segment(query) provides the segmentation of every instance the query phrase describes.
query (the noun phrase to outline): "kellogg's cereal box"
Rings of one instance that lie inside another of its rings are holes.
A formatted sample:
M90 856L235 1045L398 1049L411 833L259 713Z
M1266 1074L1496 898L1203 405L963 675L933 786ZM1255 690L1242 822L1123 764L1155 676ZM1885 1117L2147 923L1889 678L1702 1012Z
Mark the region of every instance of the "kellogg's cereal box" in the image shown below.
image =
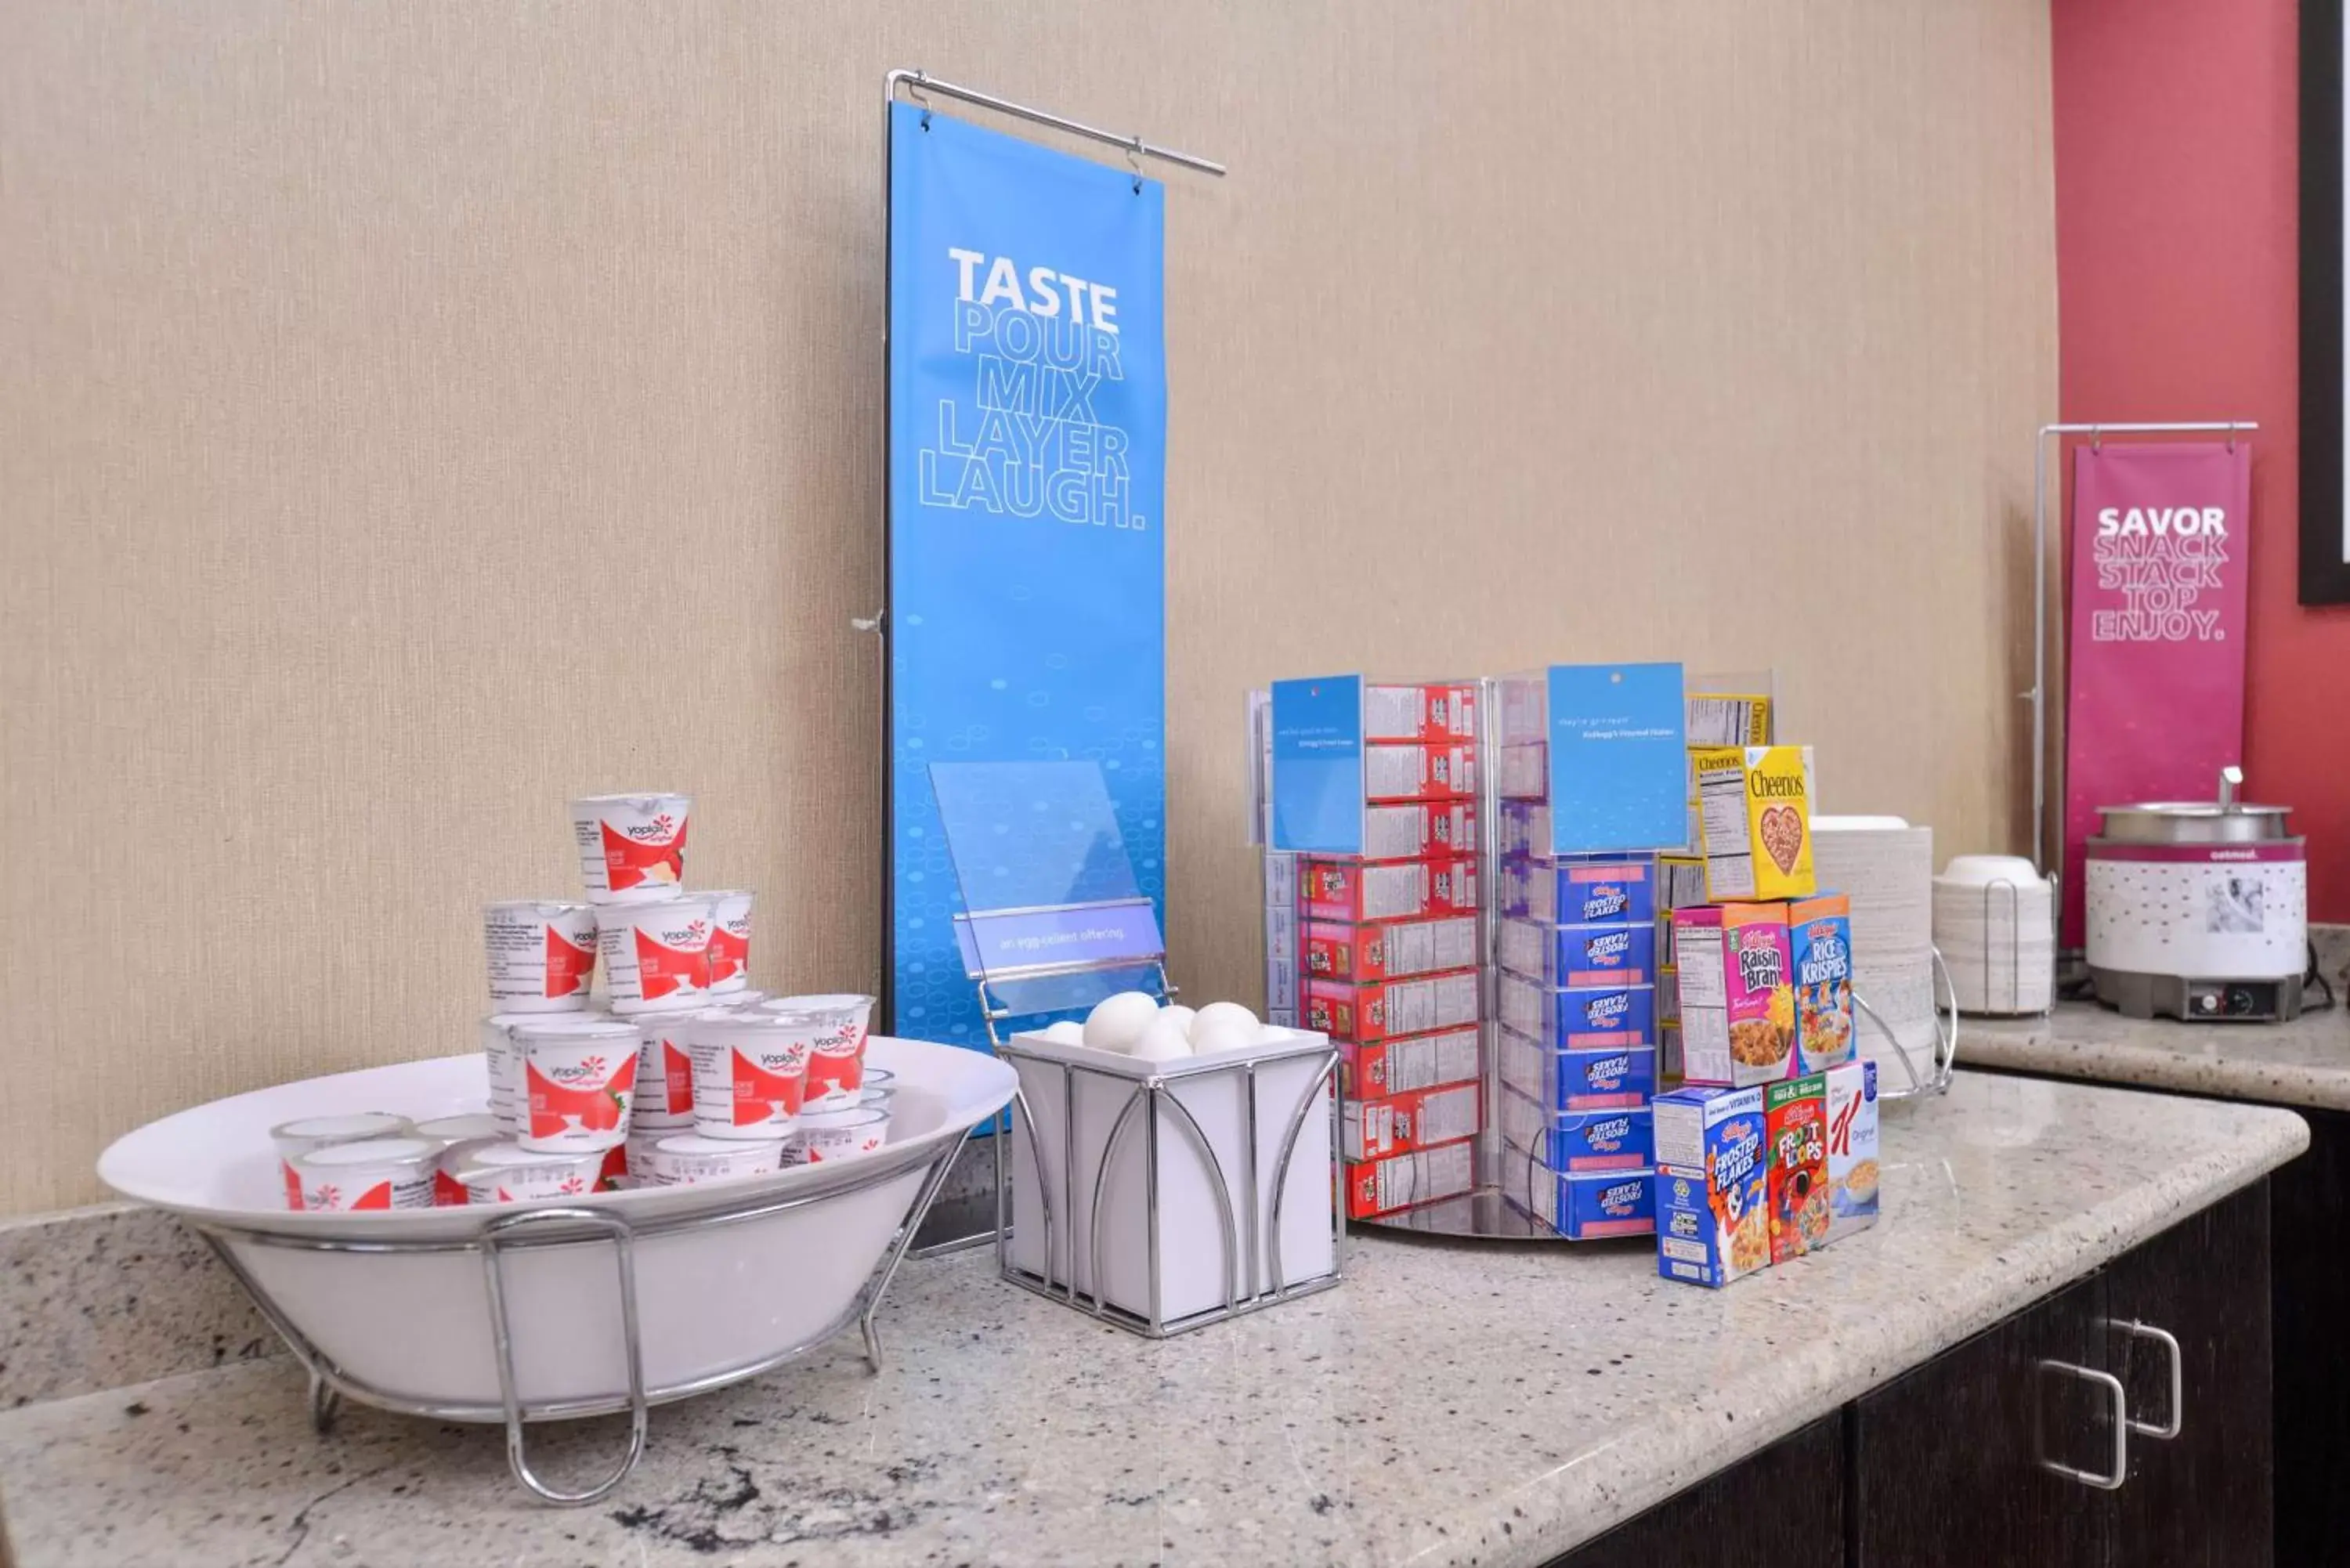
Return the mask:
M1824 1075L1812 1075L1773 1084L1764 1089L1766 1132L1770 1146L1768 1181L1772 1262L1784 1262L1827 1242L1830 1220Z
M1653 1105L1653 1127L1659 1163L1655 1173L1659 1272L1664 1277L1718 1288L1767 1266L1772 1261L1768 1220L1768 1158L1762 1090L1690 1086L1658 1097Z
M1359 985L1334 980L1308 979L1302 987L1301 1012L1305 1027L1337 1039L1365 1042L1456 1027L1474 1022L1479 1017L1481 985L1480 972L1471 970L1426 977L1391 980Z
M1347 1218L1371 1218L1420 1203L1431 1202L1469 1191L1473 1186L1473 1139L1343 1167Z
M1482 1127L1482 1085L1473 1083L1409 1091L1373 1099L1347 1099L1342 1102L1340 1152L1343 1160L1354 1163L1411 1151L1473 1136Z
M1362 749L1366 800L1388 802L1471 799L1477 794L1474 744L1367 743Z
M1652 986L1552 988L1505 971L1496 976L1496 998L1501 1022L1516 1032L1560 1048L1583 1049L1650 1045L1654 1039L1654 990Z
M1503 920L1497 935L1497 958L1503 968L1552 987L1625 986L1652 982L1655 966L1655 929L1651 924L1551 925L1534 920Z
M1648 1235L1656 1229L1655 1173L1650 1169L1572 1173L1551 1172L1536 1163L1529 1172L1528 1206L1534 1216L1568 1239L1582 1240Z
M1677 909L1673 915L1684 1073L1690 1085L1756 1085L1791 1076L1794 1070L1794 1000L1785 905L1731 904Z
M1477 918L1471 914L1403 920L1369 922L1309 921L1303 927L1304 965L1308 976L1365 981L1417 975L1474 966L1481 961Z
M1855 1047L1849 902L1843 894L1824 894L1789 905L1788 917L1791 957L1795 992L1796 1040L1800 1073L1814 1073L1850 1059Z
M1337 1042L1341 1099L1373 1099L1395 1093L1476 1080L1481 1077L1480 1030L1472 1027L1370 1043Z
M1651 1114L1646 1107L1565 1112L1552 1110L1507 1086L1500 1096L1498 1120L1504 1141L1525 1152L1554 1171L1563 1173L1643 1168L1653 1164L1654 1149Z
M1419 741L1474 740L1476 729L1478 684L1473 680L1408 685L1366 683L1362 693L1363 737L1370 741Z
M1507 799L1498 805L1497 851L1504 857L1540 857L1551 855L1550 808L1545 800Z
M1878 1106L1876 1061L1851 1060L1828 1069L1824 1075L1830 1207L1829 1239L1834 1240L1874 1223L1878 1214Z
M1462 858L1376 862L1351 858L1302 857L1297 868L1297 910L1305 919L1349 922L1390 919L1443 914L1475 914L1478 909L1477 859Z
M1477 852L1480 846L1476 803L1465 800L1441 803L1419 803L1371 806L1366 809L1363 849L1367 857L1377 859L1413 858L1424 856Z
M1613 859L1596 861L1532 859L1506 861L1500 871L1499 912L1504 916L1554 924L1639 923L1653 920L1657 909L1654 867L1646 860Z
M1708 900L1773 899L1809 897L1815 889L1810 825L1811 759L1807 746L1696 748L1690 753L1696 783Z
M1656 1049L1650 1046L1593 1050L1560 1050L1504 1028L1497 1032L1498 1071L1502 1083L1551 1111L1603 1110L1645 1106L1656 1085Z

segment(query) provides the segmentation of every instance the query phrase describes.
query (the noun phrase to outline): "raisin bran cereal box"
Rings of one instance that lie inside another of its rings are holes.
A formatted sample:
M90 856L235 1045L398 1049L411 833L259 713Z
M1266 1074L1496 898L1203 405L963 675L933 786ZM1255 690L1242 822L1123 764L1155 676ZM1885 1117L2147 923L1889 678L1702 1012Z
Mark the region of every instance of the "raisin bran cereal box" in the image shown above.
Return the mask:
M1343 1099L1372 1099L1397 1093L1477 1080L1481 1077L1480 1030L1472 1027L1372 1043L1334 1042L1339 1053L1340 1094Z
M1796 1258L1827 1242L1830 1220L1824 1075L1815 1074L1772 1084L1764 1089L1766 1132L1769 1143L1770 1257L1774 1264Z
M1307 921L1303 929L1303 963L1308 976L1367 981L1471 967L1481 961L1477 918L1471 914L1357 924L1339 921Z
M1673 916L1684 1074L1688 1084L1747 1087L1791 1076L1794 1068L1794 1001L1785 906L1779 904L1731 904L1677 909Z
M1776 899L1807 897L1815 891L1809 810L1811 762L1807 746L1692 748L1708 900Z
M1842 894L1823 894L1790 904L1788 917L1791 960L1795 993L1796 1041L1800 1073L1812 1074L1851 1059L1855 1047L1849 900Z
M1658 1162L1655 1179L1659 1272L1662 1277L1719 1288L1765 1267L1772 1262L1768 1221L1768 1155L1762 1093L1757 1088L1688 1087L1657 1097L1651 1112Z
M1876 1222L1878 1211L1878 1106L1876 1061L1864 1059L1845 1062L1825 1072L1828 1185L1830 1195L1829 1239L1833 1241Z

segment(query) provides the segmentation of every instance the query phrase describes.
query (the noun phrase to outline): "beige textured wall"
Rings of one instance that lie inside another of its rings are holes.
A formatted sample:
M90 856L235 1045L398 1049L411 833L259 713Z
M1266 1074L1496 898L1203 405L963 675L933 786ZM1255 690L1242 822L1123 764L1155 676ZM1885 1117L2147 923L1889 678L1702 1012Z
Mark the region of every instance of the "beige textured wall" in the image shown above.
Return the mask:
M1902 811L1936 823L1948 850L2015 841L2031 431L2054 410L2054 279L2043 0L1301 5L1119 0L1082 7L846 0L666 6L0 3L0 772L13 869L0 880L7 1096L0 1098L0 1207L28 1210L95 1198L90 1159L111 1136L169 1109L290 1076L463 1048L478 1005L477 901L575 885L562 802L577 789L675 784L698 794L696 879L761 888L764 978L824 987L874 981L873 650L843 625L879 592L882 73L912 64L1230 160L1228 182L1174 176L1169 208L1171 923L1179 970L1196 995L1257 991L1256 890L1238 795L1241 691L1278 672L1492 670L1557 658L1678 656L1705 667L1778 666L1832 808Z

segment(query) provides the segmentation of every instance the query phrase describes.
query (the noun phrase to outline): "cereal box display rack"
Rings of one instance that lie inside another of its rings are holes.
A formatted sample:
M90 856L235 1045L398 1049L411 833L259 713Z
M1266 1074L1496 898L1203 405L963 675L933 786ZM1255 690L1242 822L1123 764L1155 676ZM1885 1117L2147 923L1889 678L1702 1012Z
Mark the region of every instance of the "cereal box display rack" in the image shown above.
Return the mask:
M587 898L503 901L484 909L491 1007L478 1052L286 1084L183 1111L124 1136L101 1156L99 1177L123 1196L172 1212L204 1238L309 1372L312 1420L324 1432L346 1397L402 1414L504 1425L513 1475L543 1501L582 1505L611 1493L642 1456L650 1406L719 1388L784 1366L856 1324L876 1369L882 1355L872 1314L971 1128L1001 1112L1017 1085L1005 1064L955 1048L866 1036L866 996L769 997L749 987L751 894L690 892L683 878L691 800L660 794L587 798L573 807ZM539 1475L525 1441L530 1423L624 1412L631 1417L625 1452L601 1479L572 1488Z

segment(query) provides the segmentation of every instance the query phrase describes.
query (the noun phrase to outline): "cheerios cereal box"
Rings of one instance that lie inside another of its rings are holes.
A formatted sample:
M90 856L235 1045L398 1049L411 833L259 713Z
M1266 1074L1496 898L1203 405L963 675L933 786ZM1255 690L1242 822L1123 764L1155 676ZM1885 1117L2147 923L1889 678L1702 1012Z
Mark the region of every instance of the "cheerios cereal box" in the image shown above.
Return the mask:
M1795 1005L1785 904L1731 904L1699 906L1673 911L1684 1077L1689 1084L1749 1087L1794 1075Z
M1842 894L1825 893L1788 906L1788 929L1794 991L1798 1072L1815 1073L1852 1058L1855 1047L1849 900Z
M1770 1256L1774 1264L1798 1257L1828 1241L1830 1219L1824 1075L1811 1075L1770 1085L1764 1091L1768 1163Z
M1766 1127L1762 1093L1756 1088L1687 1087L1656 1098L1651 1120L1658 1162L1655 1179L1659 1274L1665 1278L1720 1288L1770 1263Z
M1707 899L1779 899L1808 897L1816 890L1810 824L1812 763L1808 746L1696 748L1690 753L1698 798Z
M1852 1060L1832 1068L1824 1075L1830 1216L1828 1236L1832 1241L1874 1223L1877 1217L1879 1186L1877 1067L1873 1060Z

